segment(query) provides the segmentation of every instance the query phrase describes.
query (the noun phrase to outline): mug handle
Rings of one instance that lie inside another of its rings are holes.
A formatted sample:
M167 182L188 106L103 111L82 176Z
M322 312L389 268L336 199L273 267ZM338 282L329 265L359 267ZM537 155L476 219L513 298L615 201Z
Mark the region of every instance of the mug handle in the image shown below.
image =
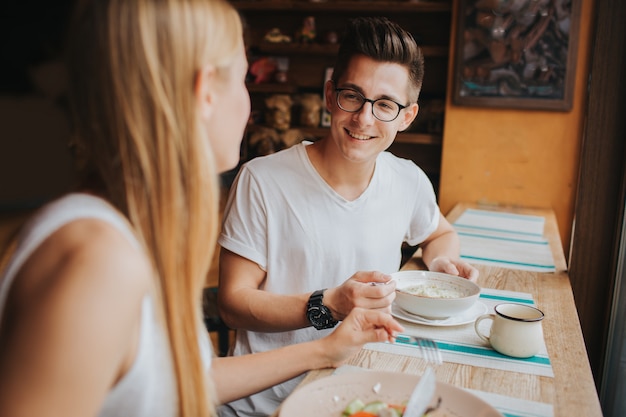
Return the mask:
M479 330L479 323L484 320L491 320L493 323L494 317L495 319L495 314L485 314L480 316L475 320L474 324L474 328L477 335L484 341L488 343L490 343L490 338Z

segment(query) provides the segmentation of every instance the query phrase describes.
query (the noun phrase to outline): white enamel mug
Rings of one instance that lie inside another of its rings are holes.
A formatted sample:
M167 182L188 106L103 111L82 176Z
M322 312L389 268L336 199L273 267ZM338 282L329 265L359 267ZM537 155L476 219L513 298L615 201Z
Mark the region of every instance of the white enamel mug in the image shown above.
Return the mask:
M474 323L475 331L480 338L491 345L493 349L507 356L522 358L532 357L538 353L542 346L543 340L542 321L545 313L534 307L522 304L512 303L502 303L494 307L495 314L485 314L478 317ZM485 320L492 320L489 335L484 334L479 328L479 324Z

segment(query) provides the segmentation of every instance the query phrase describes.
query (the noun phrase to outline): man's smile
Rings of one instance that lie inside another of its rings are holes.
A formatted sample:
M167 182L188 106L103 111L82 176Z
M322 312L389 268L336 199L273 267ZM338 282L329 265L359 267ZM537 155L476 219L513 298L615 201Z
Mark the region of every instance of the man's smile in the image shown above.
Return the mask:
M356 133L347 129L345 129L349 136L355 139L360 140L369 140L375 137L371 136L368 136Z

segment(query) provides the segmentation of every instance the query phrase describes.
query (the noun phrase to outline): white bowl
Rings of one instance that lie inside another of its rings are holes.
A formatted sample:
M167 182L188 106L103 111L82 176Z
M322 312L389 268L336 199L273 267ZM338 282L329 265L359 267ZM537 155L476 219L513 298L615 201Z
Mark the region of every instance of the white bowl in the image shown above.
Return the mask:
M479 297L480 287L470 280L460 277L443 273L418 270L394 272L392 276L396 282L396 294L395 303L408 313L431 319L441 319L457 315L472 307Z

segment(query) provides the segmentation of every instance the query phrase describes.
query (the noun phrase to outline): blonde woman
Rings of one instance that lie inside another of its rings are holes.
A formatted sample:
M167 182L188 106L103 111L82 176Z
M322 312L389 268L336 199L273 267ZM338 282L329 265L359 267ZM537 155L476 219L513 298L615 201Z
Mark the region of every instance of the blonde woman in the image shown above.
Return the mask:
M24 226L8 265L0 278L0 416L174 416L193 417L215 415L215 405L252 394L315 368L338 366L367 342L390 340L401 327L386 313L356 309L328 338L248 356L215 358L201 320L201 292L217 236L218 173L237 164L240 141L251 106L244 81L247 68L240 20L234 9L223 0L96 0L79 3L70 40L68 66L78 148L84 180L81 189L46 205Z

